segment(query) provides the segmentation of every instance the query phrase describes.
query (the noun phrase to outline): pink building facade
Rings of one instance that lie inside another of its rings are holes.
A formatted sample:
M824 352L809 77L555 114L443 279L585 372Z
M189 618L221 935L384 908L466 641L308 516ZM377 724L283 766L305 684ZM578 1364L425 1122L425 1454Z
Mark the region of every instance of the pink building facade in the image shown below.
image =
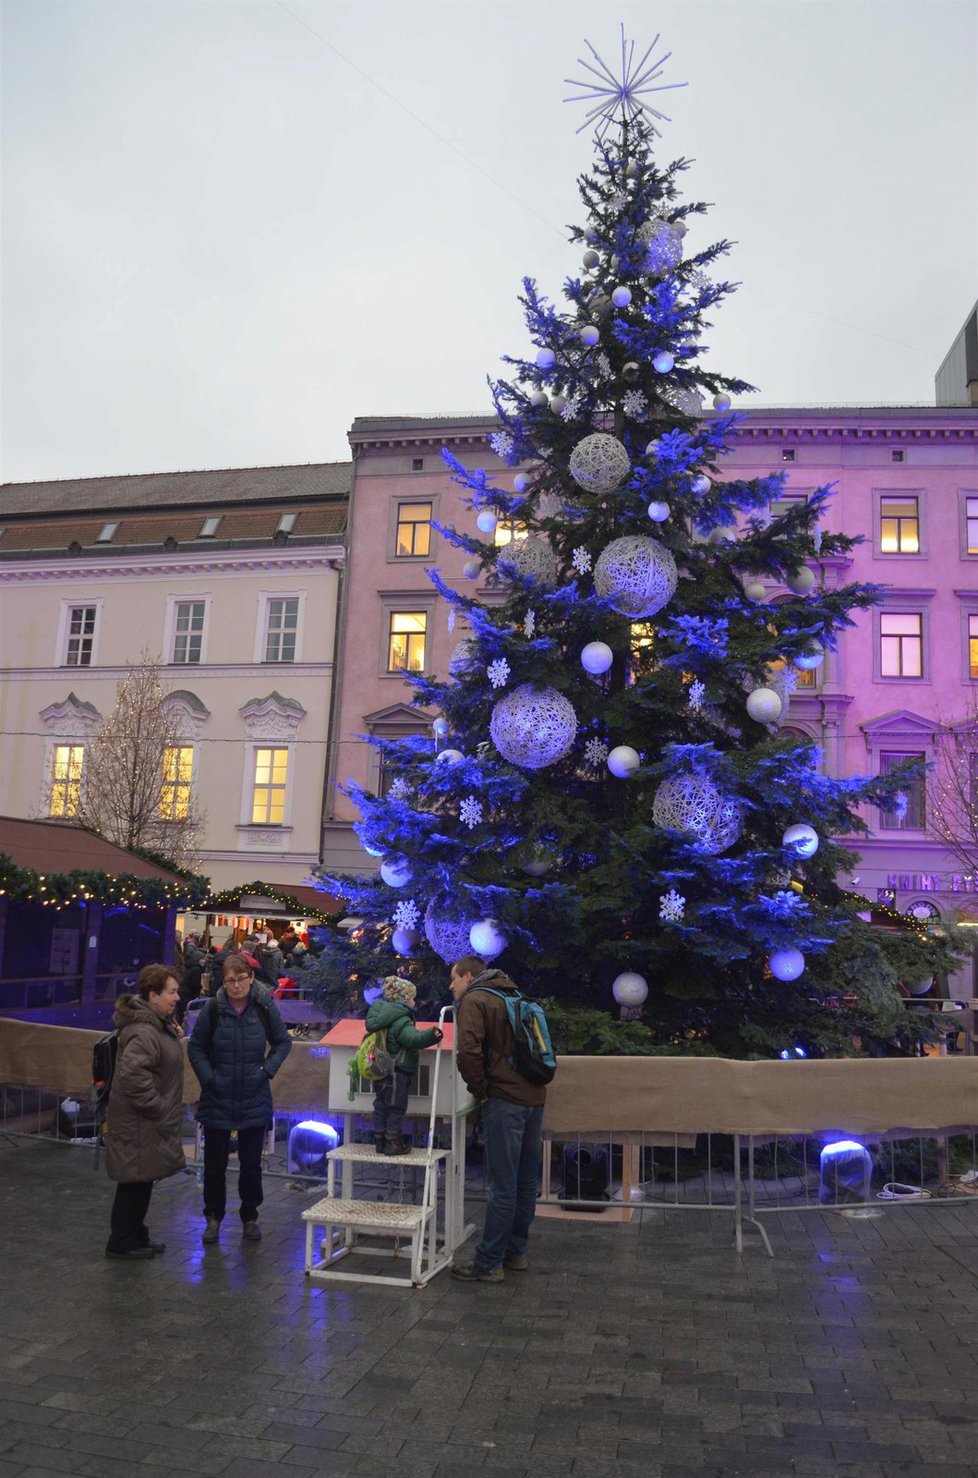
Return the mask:
M804 498L827 482L836 488L823 527L864 537L848 558L818 561L815 572L830 586L868 580L886 587L879 606L858 616L834 653L792 695L785 727L810 736L820 747L828 774L877 773L909 755L920 755L932 767L925 784L911 791L905 816L866 814L871 834L859 843L858 889L872 899L923 915L937 912L948 922L978 925L978 843L973 870L938 839L934 830L944 730L978 719L978 410L942 407L751 410L723 470L724 475L749 478L780 468L788 474L785 498ZM424 573L436 564L448 582L462 589L465 556L426 526L429 518L475 533L475 523L439 457L444 445L468 465L490 468L505 487L513 475L493 454L486 439L495 421L481 418L358 418L350 433L355 468L349 518L349 562L344 601L324 837L325 866L356 871L373 867L352 831L356 810L337 788L348 777L373 790L385 785L376 751L360 742L360 734L398 735L425 731L433 717L410 707L412 690L399 669L406 664L443 676L461 630L448 630L448 611ZM951 983L951 993L963 999L976 995L971 964Z

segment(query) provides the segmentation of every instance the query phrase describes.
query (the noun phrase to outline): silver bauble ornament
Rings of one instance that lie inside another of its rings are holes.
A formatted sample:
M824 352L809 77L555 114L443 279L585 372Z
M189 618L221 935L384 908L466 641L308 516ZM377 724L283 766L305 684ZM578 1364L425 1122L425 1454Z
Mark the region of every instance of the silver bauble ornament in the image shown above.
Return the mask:
M481 563L474 559L466 561L463 565L462 572L464 578L471 580L475 580L479 578L481 571Z
M419 936L416 930L401 928L397 928L393 930L391 942L396 953L403 955L410 955L417 946Z
M589 347L592 347L598 344L600 337L599 329L593 325L585 325L580 331L579 336L582 343Z
M521 685L494 704L490 721L490 735L495 746L504 759L522 768L533 770L545 768L564 757L572 748L577 732L577 718L571 702L554 688L536 686L527 683Z
M635 620L655 615L667 604L676 590L677 572L674 557L666 547L649 536L624 536L608 545L601 553L595 566L593 578L596 593L616 611Z
M718 393L713 398L713 405L714 409L723 414L731 408L731 397L725 393Z
M413 870L409 862L403 858L393 858L382 863L380 870L381 877L385 884L392 888L399 888L405 886L411 879L413 875Z
M756 603L765 602L767 595L767 591L765 585L759 581L750 581L744 587L744 594L746 598Z
M612 774L619 778L628 778L640 766L640 757L638 753L632 746L620 745L612 749L607 757L607 767Z
M647 510L647 514L650 520L656 523L660 523L666 521L670 514L670 508L667 503L653 500L648 505Z
M477 527L481 532L489 534L494 532L496 528L498 520L496 514L490 510L486 509L481 511L477 516Z
M645 977L636 972L626 971L619 974L612 983L612 993L615 1000L620 1006L635 1008L641 1007L644 1003L648 996L648 985Z
M583 264L586 270L591 270L599 264L600 258L598 252L592 249L588 249L583 256Z
M552 368L556 360L555 352L549 348L545 347L538 350L536 357L536 365L541 369L546 370Z
M768 966L772 975L778 980L784 982L790 982L799 978L805 970L805 959L801 951L795 948L787 948L775 952L768 958Z
M816 575L808 565L800 567L785 577L785 584L793 593L800 596L808 593L816 586Z
M819 843L819 836L813 827L805 823L795 823L787 828L782 835L782 845L790 850L802 859L806 859L814 855L818 849Z
M748 694L746 702L747 711L750 717L758 723L767 724L776 722L782 714L783 706L780 696L770 688L758 687Z
M542 390L535 390L529 397L531 406L538 408L542 407L548 403L549 398L546 392Z
M492 959L499 955L506 947L507 939L495 919L487 918L478 921L471 926L469 936L470 948L483 959Z
M452 766L464 760L464 754L460 751L454 748L451 748L440 751L436 756L436 763Z
M631 303L632 297L630 289L625 286L617 286L612 293L612 301L615 307L620 308L626 307Z
M581 664L587 672L593 675L599 675L604 673L611 667L613 660L613 650L607 643L600 641L594 641L589 643L583 648L580 656Z
M661 351L653 357L653 366L657 373L664 374L668 373L673 369L675 362L674 357L669 351Z
M822 663L825 655L823 647L813 643L801 653L792 658L793 665L804 671L816 670Z

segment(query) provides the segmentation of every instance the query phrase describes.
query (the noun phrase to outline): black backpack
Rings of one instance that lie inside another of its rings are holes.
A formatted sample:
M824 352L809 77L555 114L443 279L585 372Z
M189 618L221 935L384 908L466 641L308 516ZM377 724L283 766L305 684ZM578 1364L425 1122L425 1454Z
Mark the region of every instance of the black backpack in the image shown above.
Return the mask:
M92 1082L96 1095L96 1118L100 1130L102 1127L118 1056L120 1031L116 1029L99 1039L94 1045L92 1053Z

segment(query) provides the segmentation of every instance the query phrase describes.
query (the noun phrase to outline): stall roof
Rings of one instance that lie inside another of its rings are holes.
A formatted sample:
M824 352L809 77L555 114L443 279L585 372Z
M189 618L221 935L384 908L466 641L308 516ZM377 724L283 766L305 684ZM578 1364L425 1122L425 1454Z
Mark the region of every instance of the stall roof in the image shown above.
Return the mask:
M299 906L299 913L305 912L326 915L341 912L346 906L344 902L310 885L248 883L221 890L220 895L212 896L197 912L238 913L260 917L292 917L297 912L274 895L278 894L293 899Z
M110 842L86 828L70 824L0 816L0 852L9 856L17 866L46 875L66 874L74 871L101 872L114 877L128 875L140 878L154 878L178 884L184 881L177 872L149 861L126 849Z

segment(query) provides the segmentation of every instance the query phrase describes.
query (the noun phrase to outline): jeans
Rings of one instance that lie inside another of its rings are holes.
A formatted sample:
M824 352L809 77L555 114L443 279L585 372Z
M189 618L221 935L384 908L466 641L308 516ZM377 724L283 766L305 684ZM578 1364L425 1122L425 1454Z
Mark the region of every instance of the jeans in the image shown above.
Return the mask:
M150 1240L149 1233L145 1225L145 1218L150 1202L154 1182L118 1182L111 1212L110 1235L106 1251L117 1252L128 1252L148 1245Z
M240 1215L242 1223L257 1220L259 1208L263 1200L261 1164L267 1126L260 1125L237 1129L239 1170L238 1189L240 1201ZM225 1214L227 1198L226 1176L232 1131L204 1125L204 1216L221 1222Z
M475 1250L474 1261L481 1270L500 1267L506 1258L526 1255L528 1233L536 1210L538 1173L541 1159L543 1108L518 1105L491 1097L483 1106L482 1113L489 1198L482 1240Z
M374 1098L374 1127L375 1143L386 1138L400 1133L407 1108L410 1088L413 1077L411 1073L395 1069L392 1076L377 1082Z

